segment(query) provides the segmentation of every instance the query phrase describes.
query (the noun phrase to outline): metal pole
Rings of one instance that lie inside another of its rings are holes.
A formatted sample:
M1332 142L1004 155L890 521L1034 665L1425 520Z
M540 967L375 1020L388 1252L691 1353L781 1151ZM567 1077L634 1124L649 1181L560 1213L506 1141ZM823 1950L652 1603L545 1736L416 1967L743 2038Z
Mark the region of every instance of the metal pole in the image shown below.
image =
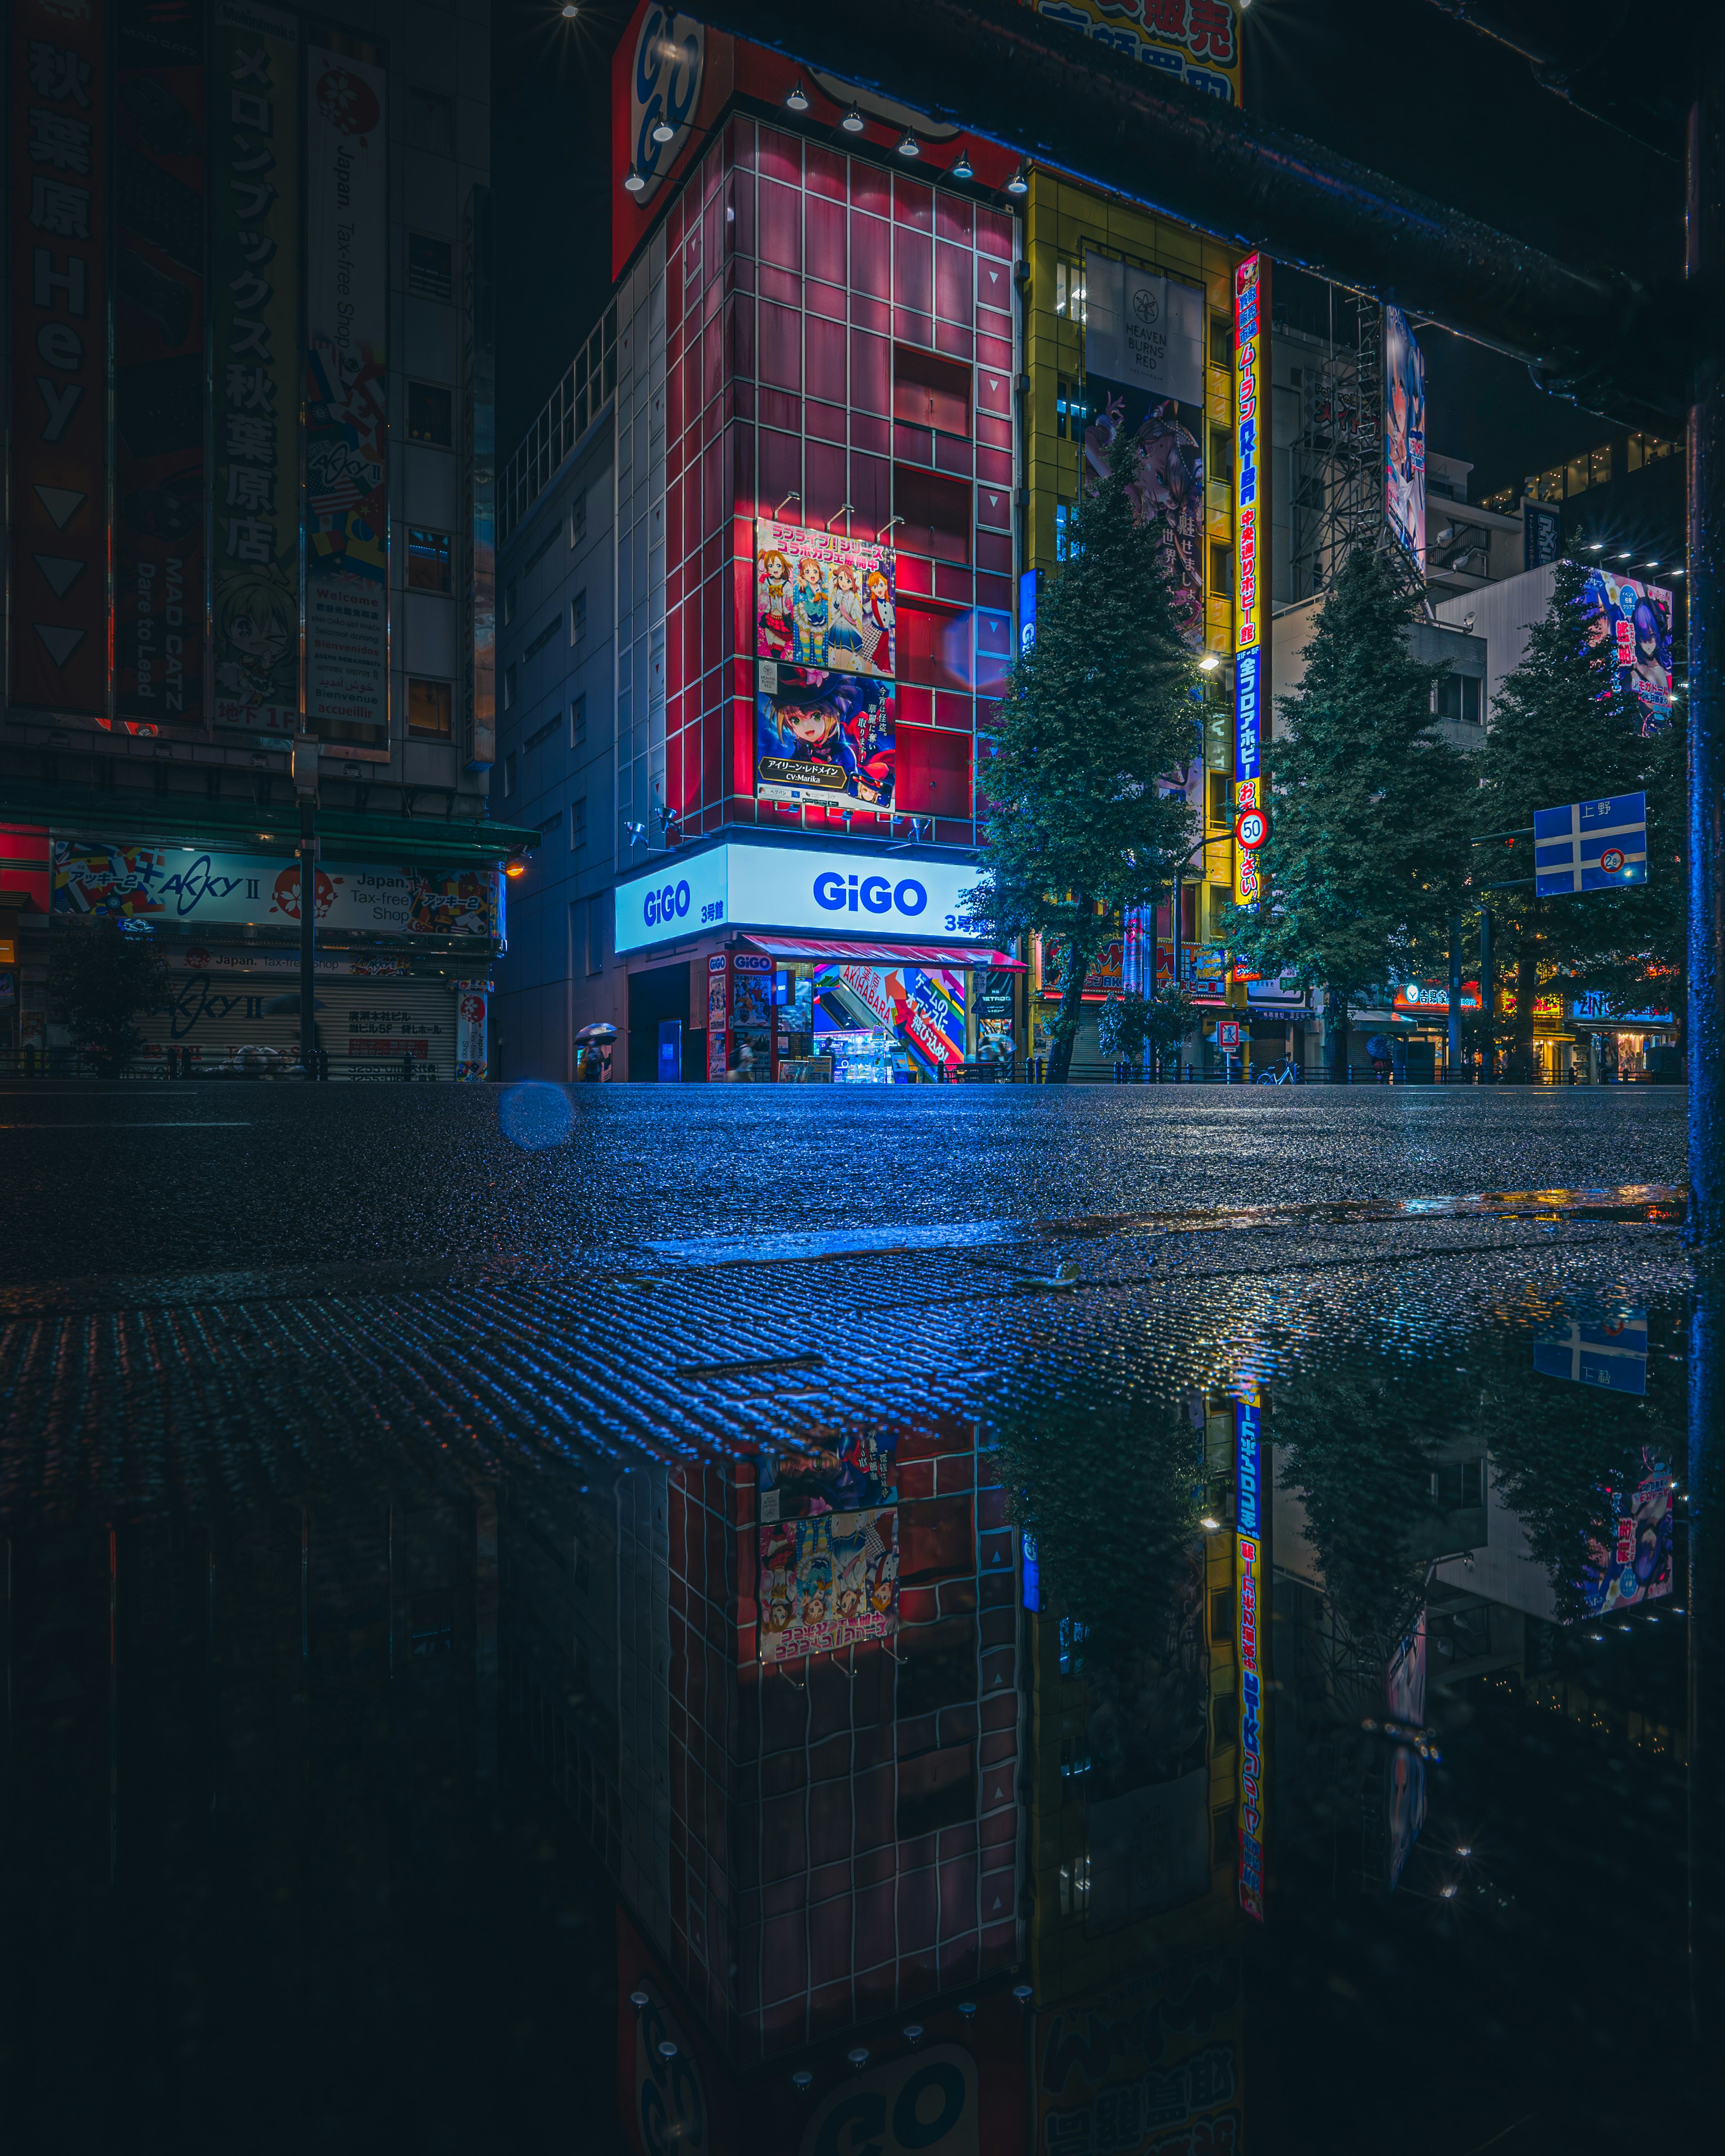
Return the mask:
M1487 1085L1496 1083L1496 995L1491 918L1488 907L1481 907L1481 1000L1485 1024L1481 1082Z
M1702 57L1701 93L1690 115L1686 275L1701 287L1711 331L1696 370L1687 429L1689 776L1687 1007L1689 1207L1685 1238L1698 1254L1717 1258L1725 1249L1725 746L1721 738L1721 701L1725 693L1725 382L1716 308L1725 258L1725 38L1715 26Z
M1455 1075L1461 1067L1461 920L1459 915L1452 919L1449 956L1448 1017L1445 1081L1455 1083Z

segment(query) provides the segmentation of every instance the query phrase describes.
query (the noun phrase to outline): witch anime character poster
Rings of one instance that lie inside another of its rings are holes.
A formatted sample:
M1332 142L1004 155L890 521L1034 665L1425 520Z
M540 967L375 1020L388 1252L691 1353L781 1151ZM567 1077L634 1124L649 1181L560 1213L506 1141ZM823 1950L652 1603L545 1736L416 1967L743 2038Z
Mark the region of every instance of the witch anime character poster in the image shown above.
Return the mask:
M1640 700L1643 714L1642 733L1651 734L1668 721L1671 706L1672 596L1668 589L1615 576L1607 569L1596 567L1589 572L1584 597L1590 645L1609 642L1615 649L1619 684Z
M769 1666L889 1636L897 1630L898 1558L896 1507L821 1513L760 1524L757 1600L759 1614L759 1660Z
M813 669L779 667L777 689L757 696L757 798L766 800L891 810L893 804L896 766L894 699L891 685Z
M764 517L757 521L756 584L756 656L759 660L880 680L894 679L896 653L895 557L892 550L829 532L783 525Z

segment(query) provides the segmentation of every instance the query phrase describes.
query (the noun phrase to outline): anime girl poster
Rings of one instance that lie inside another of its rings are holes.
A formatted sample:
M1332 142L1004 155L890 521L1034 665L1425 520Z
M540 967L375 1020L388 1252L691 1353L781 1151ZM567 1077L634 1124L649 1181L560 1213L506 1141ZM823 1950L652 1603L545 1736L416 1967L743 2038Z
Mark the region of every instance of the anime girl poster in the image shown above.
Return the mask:
M763 518L756 522L756 657L760 660L880 680L894 678L896 654L895 557L892 550L837 533L791 526Z
M1204 480L1201 435L1202 415L1199 408L1166 399L1153 403L1122 384L1093 377L1087 384L1091 402L1083 437L1082 485L1086 497L1094 495L1109 470L1117 441L1124 437L1129 446L1128 493L1137 524L1158 524L1163 534L1163 550L1178 608L1189 624L1189 638L1195 647L1204 640L1203 536Z
M1656 732L1668 721L1671 709L1672 594L1666 589L1617 577L1607 569L1596 567L1589 572L1584 595L1589 644L1610 643L1615 649L1619 684L1641 701L1644 736Z
M1423 357L1401 311L1392 305L1384 310L1384 444L1386 514L1392 532L1424 572L1425 563L1425 394Z
M757 696L757 797L762 799L890 811L893 803L896 765L894 700L890 685L821 670L780 668L778 690Z
M763 1453L758 1464L761 1517L763 1521L860 1509L893 1503L896 1498L896 1432L845 1431L807 1452L788 1452L777 1458Z
M889 1636L897 1630L898 1558L896 1507L833 1512L760 1524L757 1589L759 1660L771 1666Z

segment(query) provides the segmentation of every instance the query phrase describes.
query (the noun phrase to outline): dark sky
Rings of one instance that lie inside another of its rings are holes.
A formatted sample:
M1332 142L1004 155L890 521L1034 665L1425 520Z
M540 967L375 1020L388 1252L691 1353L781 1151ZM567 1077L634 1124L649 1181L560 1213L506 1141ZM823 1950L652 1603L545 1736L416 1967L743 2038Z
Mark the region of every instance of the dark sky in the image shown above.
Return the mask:
M1681 166L1640 148L1535 85L1526 61L1450 18L1428 0L1254 0L1245 23L1247 109L1277 126L1301 132L1584 267L1609 263L1644 280L1681 270ZM584 0L573 23L564 21L558 0L495 0L492 156L499 240L499 449L510 454L604 305L609 291L609 61L632 8L625 0ZM1420 333L1428 367L1428 443L1434 451L1472 462L1474 498L1604 439L1603 422L1536 389L1523 367L1433 327Z

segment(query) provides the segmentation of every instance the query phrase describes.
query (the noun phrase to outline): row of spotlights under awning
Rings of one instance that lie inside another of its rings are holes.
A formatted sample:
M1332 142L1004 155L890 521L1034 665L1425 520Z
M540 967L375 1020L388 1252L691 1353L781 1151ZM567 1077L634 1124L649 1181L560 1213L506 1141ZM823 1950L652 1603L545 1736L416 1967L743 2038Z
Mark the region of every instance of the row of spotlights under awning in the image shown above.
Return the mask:
M799 115L810 110L811 98L799 78L784 98L785 108ZM974 167L967 151L961 146L947 175L963 182L974 178ZM897 153L907 161L921 158L923 147L912 130L906 129L897 146ZM1028 167L1022 162L1005 184L1006 193L1020 198L1029 189ZM839 125L843 131L854 135L863 133L867 123L860 109L854 104L843 116ZM647 177L632 164L624 182L625 190L636 195L645 190ZM663 118L652 131L652 140L661 144L673 141L676 131Z
M1632 551L1624 550L1613 555L1614 561L1622 563L1631 563L1634 559ZM1685 577L1685 567L1680 565L1666 567L1665 573L1675 578ZM1587 551L1598 554L1604 552L1606 542L1587 542ZM1660 570L1663 565L1658 558L1650 558L1640 565L1647 570Z

